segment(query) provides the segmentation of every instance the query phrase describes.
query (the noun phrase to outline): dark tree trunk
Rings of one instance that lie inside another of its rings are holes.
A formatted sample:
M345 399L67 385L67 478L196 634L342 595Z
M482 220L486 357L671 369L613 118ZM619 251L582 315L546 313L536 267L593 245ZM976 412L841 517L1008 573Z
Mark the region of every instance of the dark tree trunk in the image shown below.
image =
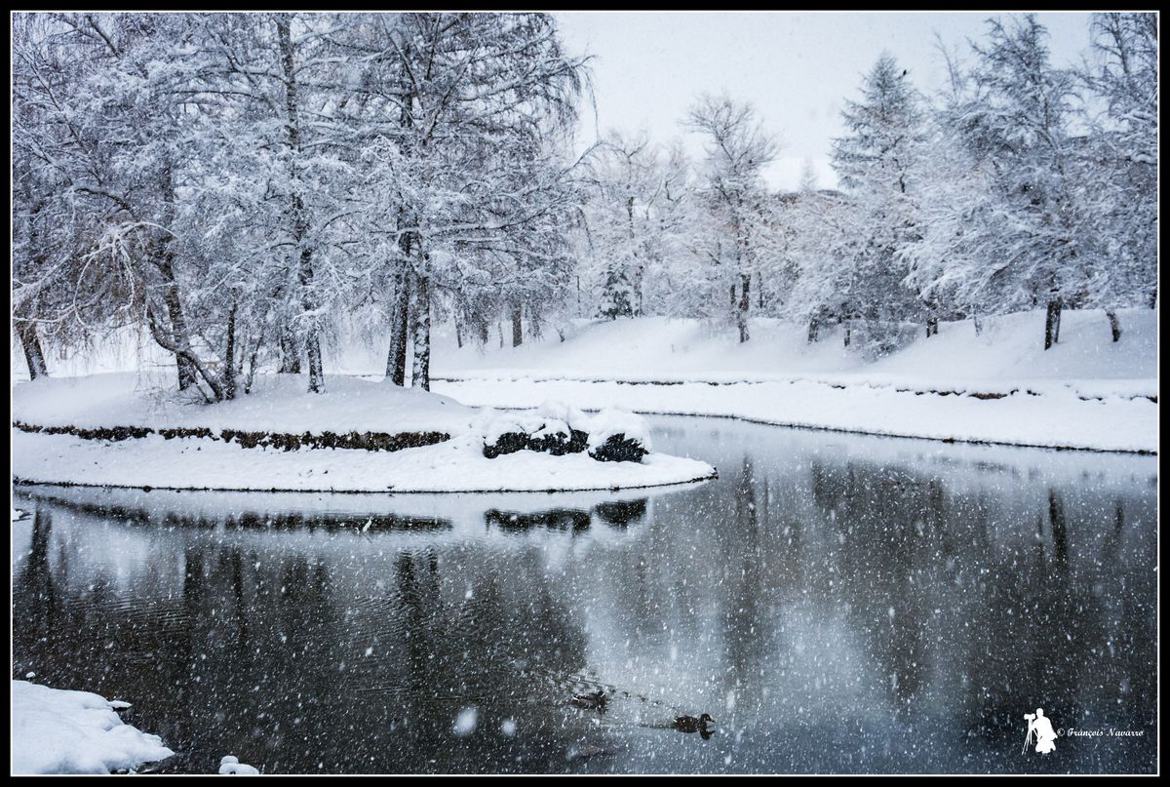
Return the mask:
M279 15L276 20L277 34L280 51L285 91L286 131L290 154L289 161L290 175L293 183L297 182L299 174L297 170L301 149L299 118L298 80L288 15ZM301 305L305 313L313 313L316 307L312 286L314 275L312 260L313 250L305 242L309 234L309 220L301 192L295 187L290 197L291 218L293 223L293 240L299 251L298 278L301 289ZM318 393L324 391L323 366L317 317L312 316L307 327L304 346L309 368L309 392Z
M1060 320L1062 308L1062 300L1058 297L1048 301L1047 308L1045 326L1044 349L1049 349L1059 341Z
M844 333L843 344L845 347L849 347L851 342L851 323L847 321L845 324L845 329Z
M47 367L35 323L19 319L15 325L21 342L31 381L40 377L48 377Z
M1109 322L1111 331L1112 339L1114 343L1119 342L1122 334L1122 330L1120 322L1116 312L1112 311L1106 311L1106 316Z
M260 340L254 344L252 352L249 358L248 367L248 372L244 381L244 390L245 394L250 393L254 381L257 368L257 363L262 343Z
M169 161L164 161L160 174L159 186L163 197L162 227L156 237L155 254L154 260L165 285L164 298L171 327L171 336L174 345L189 350L189 338L179 286L174 271L175 252L172 246L173 237L167 228L175 218L175 197L173 171ZM188 355L176 353L176 362L179 390L186 390L197 383L197 372Z
M398 386L406 386L406 366L409 325L409 304L411 296L411 271L405 271L398 275L398 285L395 303L391 319L391 338L386 367L386 380Z
M301 374L301 358L298 344L295 334L287 326L281 329L279 340L281 359L281 365L278 373L295 374Z
M808 335L807 340L809 344L818 341L820 324L818 318L815 316L810 318L808 328Z
M237 374L236 363L236 322L237 304L233 302L228 314L226 330L226 342L224 358L224 369L222 377L223 383L223 395L226 400L235 399Z
M191 348L187 342L186 337L178 337L164 329L153 307L147 302L146 314L148 326L152 336L158 345L175 355L177 359L185 361L206 383L211 390L215 402L224 400L222 383L220 376L211 371L207 366ZM198 388L196 383L192 381L192 387Z
M463 344L463 339L462 322L457 314L454 319L456 332L457 348L462 348Z
M751 278L750 274L741 274L741 294L737 314L737 324L739 335L739 340L742 344L750 339L749 332L748 319L750 307L750 288Z
M973 324L975 332L977 336L981 335L983 327L981 316L976 312L973 316Z
M412 387L429 391L430 333L431 322L430 313L429 280L426 276L418 275L415 279L412 328L413 341L412 374L411 383Z
M927 318L926 323L926 337L928 338L938 333L938 317L932 315Z
M636 299L634 311L634 316L643 317L644 297L643 287L644 289L645 267L640 265L636 270L636 276L635 295Z
M305 350L307 358L309 375L308 392L319 393L324 390L323 367L319 331L316 317L311 317L305 339ZM311 288L313 277L313 270L311 262L311 249L302 249L300 259L299 278L302 288L302 307L307 312L314 311L315 305Z
M489 326L487 321L485 318L481 317L477 319L480 342L481 346L486 347L490 337L489 334Z
M319 336L315 328L312 328L306 340L306 351L309 369L309 382L308 391L315 393L324 392L324 383L323 362Z
M511 316L512 330L512 346L516 347L521 345L523 340L522 325L522 304L517 303L512 306Z
M163 251L158 267L166 283L164 301L167 308L174 344L185 348L189 346L189 337L179 287L174 275L173 260L173 252L168 248ZM188 357L176 353L176 361L179 390L185 390L196 384L196 369Z

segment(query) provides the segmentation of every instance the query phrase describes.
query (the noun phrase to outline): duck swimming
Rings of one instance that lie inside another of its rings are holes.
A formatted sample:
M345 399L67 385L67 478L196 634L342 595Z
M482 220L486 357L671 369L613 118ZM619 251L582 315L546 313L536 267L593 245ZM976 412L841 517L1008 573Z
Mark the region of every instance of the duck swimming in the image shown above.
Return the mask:
M697 717L686 715L679 716L675 718L674 725L675 729L687 733L700 732L705 739L710 736L713 730L715 720L708 713L704 713Z
M604 710L607 702L607 698L603 689L600 689L595 692L575 695L569 702L576 707L590 709Z

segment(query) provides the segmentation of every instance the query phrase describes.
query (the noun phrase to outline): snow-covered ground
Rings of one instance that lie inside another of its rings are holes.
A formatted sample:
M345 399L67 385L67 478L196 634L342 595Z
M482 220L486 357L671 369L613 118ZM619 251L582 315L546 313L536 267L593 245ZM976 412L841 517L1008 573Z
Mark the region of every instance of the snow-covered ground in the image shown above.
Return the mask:
M805 326L754 318L751 342L739 344L732 329L686 319L650 318L576 322L564 331L564 342L551 326L541 341L528 341L520 347L456 347L452 337L437 328L433 358L434 389L470 406L532 407L552 398L589 410L616 405L643 412L731 416L776 424L925 438L1088 449L1157 452L1157 310L1120 310L1123 336L1115 343L1102 310L1064 311L1059 344L1042 350L1042 310L985 318L979 335L970 320L940 324L939 333L874 362L843 346L839 328L824 332L819 342L808 344ZM347 341L327 361L340 375L328 378L324 397L304 396L302 379L260 380L266 400L249 397L219 407L210 421L204 411L152 393L161 385L173 385L173 369L130 333L98 349L87 365L74 358L51 370L57 377L89 369L141 369L135 372L77 379L73 387L15 386L14 417L51 426L68 418L105 425L158 424L182 426L200 422L213 427L400 431L427 427L454 433L473 413L455 403L380 385L376 399L366 400L368 384L341 375L382 375L385 347ZM134 403L124 397L128 384L139 392Z
M985 319L983 332L977 336L970 320L941 324L938 337L920 338L901 351L871 363L843 347L836 332L809 346L799 327L760 319L750 342L741 346L730 331L714 332L697 321L653 318L584 324L562 343L557 338L516 348L457 351L440 365L435 389L468 404L528 408L550 397L587 409L618 404L640 412L731 416L774 424L937 439L1085 449L1157 452L1158 405L1149 398L1158 396L1156 310L1123 310L1120 314L1124 333L1120 342L1112 342L1107 320L1101 311L1064 312L1060 344L1045 352L1040 346L1044 314L1036 311Z
M174 754L158 736L145 733L123 722L116 711L130 706L126 703L108 700L94 693L55 689L21 680L12 680L12 699L11 765L13 774L100 774L120 770L134 770L143 764L164 759Z
M208 407L198 394L177 392L173 373L146 371L44 379L13 386L13 419L41 426L75 426L85 428L122 426L167 427L277 431L285 433L371 431L391 433L434 431L449 433L465 431L478 412L451 399L418 390L346 377L328 376L324 394L307 396L303 377L286 375L258 375L252 393Z
M329 377L324 395L305 394L300 377L263 376L252 394L230 402L206 405L164 388L165 382L150 374L121 373L20 383L14 389L13 418L34 426L201 428L291 433L402 432L439 431L452 437L442 443L389 452L354 449L303 449L291 451L259 447L246 448L213 437L165 438L155 433L116 442L12 429L14 477L30 482L186 489L379 492L539 491L638 488L691 482L712 477L715 468L696 460L651 453L641 462L599 462L583 452L559 457L527 450L490 459L483 456L484 438L502 419L436 394L353 378ZM613 425L641 421L635 416L607 413L581 423L592 436L613 433Z
M527 450L487 460L482 453L482 438L470 433L436 445L388 452L347 449L304 449L293 451L251 448L205 439L165 439L156 435L117 442L79 439L68 435L31 434L13 428L13 475L21 481L178 489L377 492L453 492L585 490L650 487L691 482L712 477L715 469L701 461L652 453L640 463L596 461L583 452L559 457Z
M603 408L617 404L641 413L728 416L769 424L894 436L1043 447L1150 452L1158 451L1157 420L1158 406L1149 400L1112 397L1101 400L1083 400L1071 392L1052 392L1035 396L1020 392L1001 399L983 400L969 396L920 394L862 383L842 386L806 381L725 384L687 383L668 385L634 385L611 382L536 380L523 377L478 377L434 383L437 390L471 404L500 407L532 407L551 397L585 408Z
M1144 390L1157 376L1157 310L1142 309L1119 310L1124 335L1114 344L1104 312L1097 310L1063 312L1060 342L1048 351L1042 349L1044 313L1040 310L983 318L983 332L977 336L971 320L941 323L937 337L920 336L905 349L873 362L854 348L844 348L840 328L823 331L819 342L807 343L807 326L767 319L753 319L751 341L741 344L730 327L712 327L694 319L646 318L578 323L562 342L551 328L541 342L528 342L518 348L440 346L433 355L433 374L453 377L473 371L505 370L560 377L586 377L595 379L714 380L724 381L798 377L816 379L914 383L936 388L975 383L1110 381L1116 391L1128 391L1135 385ZM378 354L365 355L353 347L338 360L345 372L378 371Z

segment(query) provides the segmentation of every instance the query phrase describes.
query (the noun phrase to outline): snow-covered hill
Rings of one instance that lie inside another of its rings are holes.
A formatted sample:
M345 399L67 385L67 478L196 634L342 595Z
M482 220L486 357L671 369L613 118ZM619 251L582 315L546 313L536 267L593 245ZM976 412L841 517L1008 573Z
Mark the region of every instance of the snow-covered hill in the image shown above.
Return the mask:
M805 326L762 319L753 321L752 340L740 345L731 327L717 328L696 320L650 318L580 323L561 342L555 330L548 330L543 340L512 348L438 347L434 354L435 374L454 374L471 370L523 370L561 376L644 379L728 377L799 376L843 373L866 377L896 376L940 384L973 380L1155 380L1157 367L1157 310L1133 309L1119 312L1124 334L1118 343L1112 342L1108 323L1102 310L1064 311L1060 342L1047 352L1042 347L1044 312L1039 310L983 319L983 332L977 336L971 320L943 323L936 337L922 336L901 351L872 362L855 349L843 347L841 329L823 333L820 342L807 343ZM359 369L377 369L376 361L353 348L341 357L342 364Z

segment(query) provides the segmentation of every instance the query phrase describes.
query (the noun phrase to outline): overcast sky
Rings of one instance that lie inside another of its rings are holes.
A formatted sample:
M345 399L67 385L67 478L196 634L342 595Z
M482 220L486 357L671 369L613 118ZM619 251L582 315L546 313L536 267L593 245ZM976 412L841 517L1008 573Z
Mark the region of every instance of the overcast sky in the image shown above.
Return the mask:
M828 162L830 139L841 133L840 114L843 99L857 97L861 79L884 50L890 52L908 70L918 89L930 92L941 88L945 72L934 41L936 31L949 47L959 46L963 55L969 54L968 39L983 40L987 13L742 12L738 13L661 13L576 12L557 14L569 51L594 55L592 66L597 113L587 108L579 141L584 147L611 128L632 132L644 129L659 143L682 137L695 154L702 153L701 141L681 129L678 123L695 97L702 92L722 93L753 102L767 128L778 136L782 145L779 159L765 175L774 188L796 188L804 160L812 160L822 187L836 184ZM1068 65L1079 60L1089 47L1088 13L1047 13L1037 15L1049 31L1053 64Z

